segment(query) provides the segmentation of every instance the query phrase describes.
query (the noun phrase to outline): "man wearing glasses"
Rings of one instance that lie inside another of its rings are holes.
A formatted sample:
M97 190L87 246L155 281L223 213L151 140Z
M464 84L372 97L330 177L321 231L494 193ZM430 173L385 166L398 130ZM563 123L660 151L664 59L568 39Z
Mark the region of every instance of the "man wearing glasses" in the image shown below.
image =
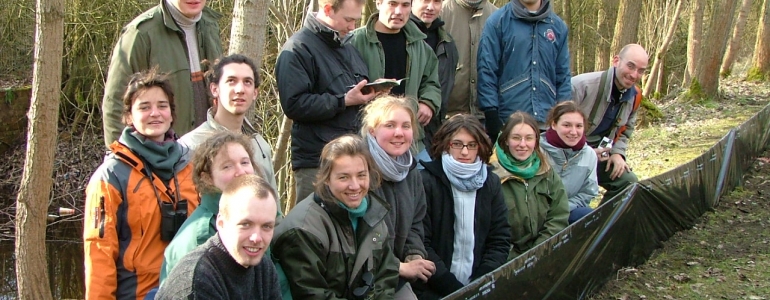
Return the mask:
M597 174L599 185L608 190L604 195L604 199L610 199L621 192L628 186L639 180L625 161L626 151L633 132L637 116L637 109L641 101L641 91L635 86L641 79L648 65L648 55L643 47L637 44L630 44L623 47L617 56L613 56L612 67L608 70L582 74L573 77L571 81L573 98L587 117L587 128L586 133L587 143L594 148L598 159Z

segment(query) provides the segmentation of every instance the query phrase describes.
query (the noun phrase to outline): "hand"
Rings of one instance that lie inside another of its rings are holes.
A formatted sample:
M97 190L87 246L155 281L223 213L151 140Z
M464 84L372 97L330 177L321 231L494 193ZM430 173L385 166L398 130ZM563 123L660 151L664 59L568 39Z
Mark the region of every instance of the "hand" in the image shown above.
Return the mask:
M399 276L411 280L418 279L424 282L427 282L428 278L432 276L435 271L435 264L431 261L424 259L417 259L404 263L400 263L399 272Z
M612 165L612 171L610 175L610 180L614 180L623 175L626 171L630 171L630 168L621 154L615 153L608 158L609 160L605 169L605 173L606 172L610 171Z
M419 103L418 106L418 110L417 114L418 122L423 126L427 126L430 121L433 115L433 112L431 108L427 105L423 103Z
M610 149L602 148L595 148L592 150L594 150L597 156L597 158L599 162L603 162L609 160L610 157L609 154ZM606 153L609 155L604 156L601 154Z
M345 101L345 106L349 106L365 104L371 101L377 94L366 90L371 90L371 88L364 89L365 85L368 83L367 80L363 80L358 83L345 94L344 102Z

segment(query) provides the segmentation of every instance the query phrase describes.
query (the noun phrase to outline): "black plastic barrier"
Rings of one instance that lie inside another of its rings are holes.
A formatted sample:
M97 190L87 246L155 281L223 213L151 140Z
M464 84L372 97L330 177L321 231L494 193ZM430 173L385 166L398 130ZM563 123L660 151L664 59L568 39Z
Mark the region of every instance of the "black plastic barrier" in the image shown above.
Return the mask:
M642 264L658 248L676 232L693 226L696 220L705 212L714 208L722 195L740 185L744 174L750 168L754 158L767 149L769 133L770 109L770 104L750 119L728 133L716 144L700 156L681 166L633 185L623 193L604 203L590 214L553 237L489 274L482 277L445 299L582 299L596 291L622 267Z

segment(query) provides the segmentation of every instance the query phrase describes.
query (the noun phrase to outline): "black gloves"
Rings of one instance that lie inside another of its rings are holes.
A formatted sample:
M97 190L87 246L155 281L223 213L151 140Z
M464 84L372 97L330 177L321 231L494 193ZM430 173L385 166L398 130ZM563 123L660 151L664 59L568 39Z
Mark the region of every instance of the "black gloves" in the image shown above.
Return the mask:
M503 124L500 119L498 111L495 109L492 109L484 111L485 117L485 125L489 138L494 142L503 126Z

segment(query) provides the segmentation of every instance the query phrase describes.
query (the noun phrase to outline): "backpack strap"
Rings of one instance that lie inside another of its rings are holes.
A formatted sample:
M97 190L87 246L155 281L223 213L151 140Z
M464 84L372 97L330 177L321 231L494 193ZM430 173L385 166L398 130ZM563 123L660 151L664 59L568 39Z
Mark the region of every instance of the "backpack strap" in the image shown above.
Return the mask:
M605 71L601 76L599 88L599 92L598 92L588 119L591 126L596 125L592 123L598 111L598 107L601 105L602 101L606 101L609 95L607 93L612 89L605 89L607 82L609 71Z

